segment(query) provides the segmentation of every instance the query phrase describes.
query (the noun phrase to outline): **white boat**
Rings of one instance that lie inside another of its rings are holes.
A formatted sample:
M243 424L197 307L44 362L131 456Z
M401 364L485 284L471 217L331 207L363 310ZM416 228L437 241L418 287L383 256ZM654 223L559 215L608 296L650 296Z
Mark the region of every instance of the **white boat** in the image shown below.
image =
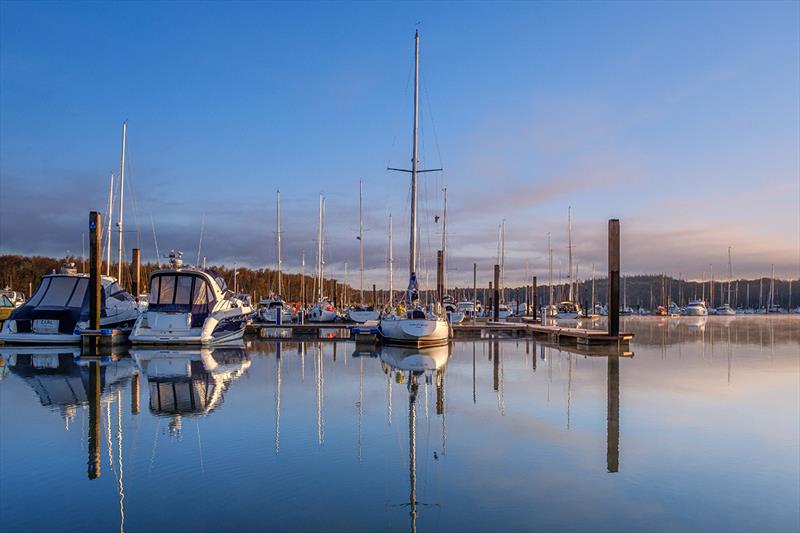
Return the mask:
M14 309L4 323L0 335L0 341L12 344L71 344L80 342L80 330L89 328L89 274L77 274L73 266L63 268L60 274L45 275L31 298L23 305ZM101 275L101 318L100 325L102 329L128 328L139 318L140 314L133 297L119 286L114 278Z
M292 311L289 305L279 295L274 295L268 298L262 299L259 303L258 315L261 320L268 323L277 323L279 315L280 317L280 323L291 323L293 319Z
M419 31L415 35L414 103L411 182L411 202L410 217L409 282L407 292L408 309L401 316L391 315L381 318L377 331L384 342L417 345L431 345L448 343L451 333L450 325L442 318L423 308L419 304L417 278L417 190L418 158L418 137L419 53Z
M684 315L689 316L708 316L708 310L704 301L700 300L691 300L688 304L684 309Z
M465 316L456 303L450 295L445 295L443 298L443 307L447 320L451 324L458 324L464 321Z
M316 281L317 295L317 300L308 311L307 317L310 322L315 322L322 323L335 321L338 315L335 306L323 295L324 274L324 197L320 193L319 204L318 243L317 258L317 277Z
M576 320L583 316L583 310L579 304L568 301L564 301L557 306L556 317L560 320Z
M737 314L736 310L731 307L730 305L726 303L716 308L716 314L724 316L733 316Z
M364 323L370 321L377 321L380 317L380 312L372 306L360 305L352 306L347 309L347 317L351 322Z
M463 315L463 317L468 318L478 317L482 316L482 307L480 302L474 302L466 300L462 300L457 303L456 306L457 311Z
M242 338L248 317L253 311L248 303L231 292L219 274L183 264L180 253L171 252L169 256L171 268L154 271L149 278L150 293L148 310L136 322L129 338L133 344L194 344L209 345Z
M9 286L4 289L0 290L0 296L6 296L14 308L19 307L25 303L25 297L23 293L19 291L13 291Z

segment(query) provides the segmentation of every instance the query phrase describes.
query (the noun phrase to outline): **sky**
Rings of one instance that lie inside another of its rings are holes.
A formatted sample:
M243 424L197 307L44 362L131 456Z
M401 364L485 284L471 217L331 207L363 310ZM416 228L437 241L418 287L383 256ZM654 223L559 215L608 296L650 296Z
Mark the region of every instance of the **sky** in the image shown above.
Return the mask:
M407 277L410 176L385 169L410 165L414 31L421 33L420 155L422 168L444 168L420 177L421 282L434 285L436 249L441 245L443 188L447 188L448 277L450 285L472 286L472 263L478 263L479 285L488 282L497 256L498 226L505 219L506 285L548 276L548 233L552 243L555 278L567 276L567 209L571 205L574 256L581 279L605 271L607 219L622 220L622 273L666 273L691 279L725 276L730 245L734 276L767 275L773 263L778 277L800 277L800 2L445 3L64 3L0 2L0 254L80 255L89 210L106 211L110 173L120 171L122 121L128 121L124 223L124 249L140 245L145 261L155 261L154 231L161 255L175 248L195 263L202 229L202 255L209 263L273 268L276 262L275 191L280 188L284 270L298 271L304 253L308 272L315 263L319 194L325 195L326 275L343 279L346 260L351 284L357 282L358 184L363 179L367 284L386 285L388 215L392 214L396 288Z

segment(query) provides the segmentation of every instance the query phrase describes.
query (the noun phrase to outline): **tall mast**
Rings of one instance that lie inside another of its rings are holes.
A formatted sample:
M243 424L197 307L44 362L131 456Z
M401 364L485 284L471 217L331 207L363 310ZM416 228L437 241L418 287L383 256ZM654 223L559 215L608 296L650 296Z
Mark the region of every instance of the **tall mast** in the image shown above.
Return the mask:
M443 269L442 277L443 277L442 281L444 293L447 293L447 285L446 278L447 274L446 261L446 247L447 225L447 188L443 187L444 203L443 216L442 239L442 271Z
M280 200L280 192L278 188L276 195L276 216L277 238L277 294L282 296L282 261L281 238L281 231Z
M323 196L320 192L319 203L319 211L318 234L317 268L318 286L318 301L322 301L323 295L322 283L323 279L323 265L324 261L322 256L323 252L322 240L323 236L323 203L324 201Z
M731 289L732 273L731 252L731 248L729 245L728 250L728 292L727 303L731 306Z
M548 239L549 266L549 279L548 283L549 293L549 299L548 306L553 306L553 287L552 283L553 279L553 262L551 242L551 235L548 231L547 235Z
M568 208L568 270L569 292L568 299L570 302L574 302L573 285L573 263L572 250L571 227L571 205Z
M110 277L111 257L111 239L112 235L111 230L113 222L113 200L114 174L112 170L110 178L110 184L107 210L108 220L106 224L106 258L107 262L106 269L106 275Z
M409 285L409 303L411 301L416 292L417 250L417 184L418 150L418 115L419 93L419 33L417 29L415 36L414 88L412 150L412 166L411 173L412 177L411 190L410 240L410 255L409 260L410 278L413 278L414 286Z
M774 305L774 297L775 277L774 270L775 272L774 264L772 264L771 273L771 278L769 294L769 305L767 309L768 313L770 308Z
M359 238L358 236L360 247L360 304L363 305L364 301L364 252L363 229L363 213L362 209L363 199L362 201L363 193L363 184L362 180L359 180Z
M505 247L505 224L506 220L504 218L501 223L501 246L500 269L500 273L501 297L501 302L506 302L505 296L504 273Z
M389 274L389 306L393 308L393 244L392 240L393 226L393 221L391 213L389 215L389 220L388 243L389 248L388 252Z
M122 264L123 242L123 218L124 196L125 159L126 149L126 141L127 121L123 122L122 147L121 164L119 204L118 221L118 272L117 279L118 283L122 284Z

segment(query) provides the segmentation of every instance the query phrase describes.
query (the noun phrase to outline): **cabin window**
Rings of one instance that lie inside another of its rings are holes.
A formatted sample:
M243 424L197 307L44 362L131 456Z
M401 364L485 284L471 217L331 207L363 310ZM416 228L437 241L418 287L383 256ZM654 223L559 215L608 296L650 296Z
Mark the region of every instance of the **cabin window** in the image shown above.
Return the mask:
M191 304L192 285L194 276L186 275L181 276L177 276L177 283L174 303L178 305L187 305Z
M53 277L51 281L46 293L39 304L45 306L51 306L66 307L77 281L77 278L69 277Z
M42 281L33 295L27 304L34 307L37 306L47 291L50 283L51 278L43 278Z
M175 290L175 276L159 276L160 280L159 296L156 303L161 304L172 304L173 302Z
M150 292L149 295L148 302L152 304L158 303L158 297L160 289L160 277L154 277L151 282Z
M83 303L89 283L89 278L82 278L78 280L78 284L69 301L67 305L69 307L73 307L77 308L82 307Z
M199 278L195 278L195 284L193 294L193 306L205 306L207 303L207 298L208 294L205 281Z

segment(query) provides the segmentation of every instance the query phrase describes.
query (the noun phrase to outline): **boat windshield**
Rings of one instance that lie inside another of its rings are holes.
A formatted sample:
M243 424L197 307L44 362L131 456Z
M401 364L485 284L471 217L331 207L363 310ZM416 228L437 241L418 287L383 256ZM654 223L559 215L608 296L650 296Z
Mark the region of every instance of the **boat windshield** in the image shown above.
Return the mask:
M81 308L86 294L89 282L88 278L83 277L65 276L53 276L44 278L42 282L29 302L30 305L36 307L41 306L69 308Z
M208 313L213 309L214 295L204 278L198 275L186 273L176 274L158 274L153 276L150 281L149 310L159 312L180 312L198 314Z
M0 294L0 307L13 307L13 304L9 298L4 294Z

